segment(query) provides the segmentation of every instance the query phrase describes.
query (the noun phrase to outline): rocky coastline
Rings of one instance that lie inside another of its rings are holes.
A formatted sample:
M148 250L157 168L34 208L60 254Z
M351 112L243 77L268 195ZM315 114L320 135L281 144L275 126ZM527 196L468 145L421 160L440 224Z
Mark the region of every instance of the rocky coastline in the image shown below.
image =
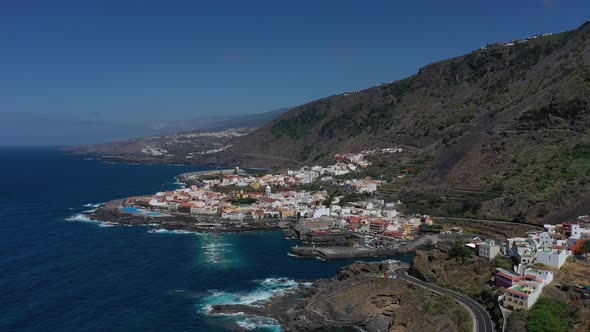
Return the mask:
M310 283L303 283L291 291L271 298L267 303L257 306L238 304L220 304L212 306L209 315L231 315L240 314L273 318L287 331L325 331L335 329L346 331L360 328L367 332L388 331L422 331L427 330L450 331L470 331L470 325L468 313L452 300L438 295L433 295L426 290L419 287L414 287L402 280L396 278L393 272L398 268L407 267L407 264L391 260L379 262L357 262L339 269L334 278L314 280ZM467 325L462 321L467 317Z
M163 229L171 231L197 232L218 233L233 233L253 231L271 231L289 227L289 222L276 220L258 221L255 223L234 223L221 220L217 217L207 216L194 216L175 214L175 215L151 216L126 212L121 210L124 205L124 199L118 199L106 203L100 206L94 211L88 214L90 219L119 225L136 226L145 226L151 229Z

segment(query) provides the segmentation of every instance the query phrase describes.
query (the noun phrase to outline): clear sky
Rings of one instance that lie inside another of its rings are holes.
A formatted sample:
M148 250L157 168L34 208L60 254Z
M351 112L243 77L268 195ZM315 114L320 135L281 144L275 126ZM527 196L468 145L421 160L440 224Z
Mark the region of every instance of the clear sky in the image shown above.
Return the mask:
M418 0L348 1L344 0L274 1L202 1L96 0L50 1L0 0L0 145L48 145L83 144L143 135L175 129L182 123L204 117L237 113L257 113L300 104L329 95L367 87L411 75L428 63L463 54L490 42L514 39L538 33L563 31L575 28L590 18L590 1L586 0Z

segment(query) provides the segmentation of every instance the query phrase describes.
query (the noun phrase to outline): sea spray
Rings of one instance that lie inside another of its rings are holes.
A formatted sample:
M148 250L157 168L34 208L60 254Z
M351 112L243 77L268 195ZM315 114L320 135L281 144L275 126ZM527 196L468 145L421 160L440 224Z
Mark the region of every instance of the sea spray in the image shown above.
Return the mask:
M211 310L214 305L229 304L238 304L259 307L269 302L273 297L283 295L293 291L299 287L306 287L311 284L307 283L304 284L288 278L280 277L272 277L261 280L252 281L258 285L252 290L248 292L227 292L216 290L210 290L210 294L204 297L197 305L198 311L204 314L210 314ZM271 318L248 315L241 313L235 313L231 314L223 314L221 315L233 320L239 328L247 330L259 330L282 331L277 321Z
M211 290L209 295L203 298L200 304L202 304L203 311L208 312L211 305L226 304L241 304L255 306L261 306L268 302L273 296L282 295L295 290L298 286L306 286L294 280L286 278L267 278L260 281L254 281L257 285L256 288L248 292L237 292L233 293L216 290Z
M111 227L118 226L118 224L112 222L104 221L93 219L88 215L89 211L85 211L81 213L76 213L70 216L65 218L66 221L83 222L89 223L93 223L100 227Z
M97 208L100 207L100 206L105 203L88 203L83 205L85 207Z

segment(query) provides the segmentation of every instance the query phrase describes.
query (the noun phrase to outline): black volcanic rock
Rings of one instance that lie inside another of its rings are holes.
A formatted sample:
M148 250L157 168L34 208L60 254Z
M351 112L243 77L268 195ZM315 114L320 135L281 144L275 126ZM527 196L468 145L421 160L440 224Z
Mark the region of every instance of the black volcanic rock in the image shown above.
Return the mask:
M274 318L288 331L327 331L335 329L358 327L371 332L395 330L422 331L447 331L470 330L471 324L468 312L450 298L436 295L419 287L413 287L404 281L377 277L374 271L382 271L388 267L389 263L374 262L370 263L358 262L339 270L336 278L317 280L310 286L301 286L295 290L275 297L263 307L255 307L240 305L215 305L209 314L233 314L240 313Z

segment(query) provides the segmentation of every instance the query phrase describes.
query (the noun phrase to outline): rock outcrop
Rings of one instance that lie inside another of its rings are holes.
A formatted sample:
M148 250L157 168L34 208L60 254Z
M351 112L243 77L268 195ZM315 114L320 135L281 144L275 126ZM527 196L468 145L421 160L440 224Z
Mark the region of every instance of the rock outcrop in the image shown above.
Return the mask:
M471 323L469 314L465 309L448 297L435 295L427 290L410 284L402 280L386 277L396 266L390 261L368 263L358 262L340 269L334 279L314 281L312 285L303 287L282 296L278 296L263 307L252 307L241 305L214 305L211 314L234 314L239 312L249 315L265 316L275 318L287 331L303 331L328 330L336 328L359 327L366 331L470 331Z

